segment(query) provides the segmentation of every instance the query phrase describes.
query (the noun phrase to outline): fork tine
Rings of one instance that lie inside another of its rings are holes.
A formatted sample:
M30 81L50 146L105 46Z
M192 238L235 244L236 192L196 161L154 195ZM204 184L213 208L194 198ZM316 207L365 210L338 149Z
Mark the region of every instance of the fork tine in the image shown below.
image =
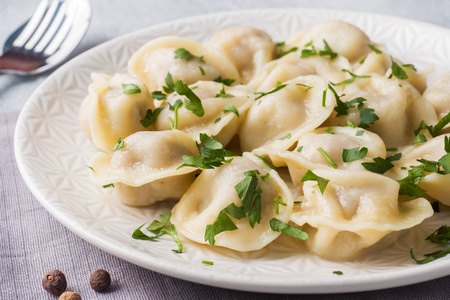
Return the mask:
M67 3L63 2L56 15L52 21L44 35L33 49L33 51L41 53L49 44L52 40L57 34L57 33L61 28L66 20L66 9Z
M42 20L38 26L36 30L25 45L24 47L26 50L30 50L34 48L48 29L49 25L50 25L59 9L60 5L60 3L58 0L54 0L50 5L47 10Z
M36 29L40 23L46 12L49 4L49 0L42 0L39 4L35 12L30 19L25 27L16 39L14 40L13 45L15 47L23 47L25 44L36 30Z
M52 39L46 48L44 54L47 56L54 54L65 40L68 34L72 28L74 18L78 12L77 9L77 5L74 5L75 3L71 1L67 1L68 6L67 7L64 21L61 26Z

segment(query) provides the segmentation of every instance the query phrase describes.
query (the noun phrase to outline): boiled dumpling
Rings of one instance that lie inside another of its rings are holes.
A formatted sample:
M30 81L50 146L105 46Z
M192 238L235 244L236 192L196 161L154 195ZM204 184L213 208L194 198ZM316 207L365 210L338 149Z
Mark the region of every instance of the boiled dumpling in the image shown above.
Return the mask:
M212 37L207 43L222 51L233 63L242 79L242 83L246 83L250 81L254 75L259 73L264 64L270 61L274 58L274 51L275 45L270 36L265 31L250 27L232 27L219 32Z
M278 59L268 63L262 69L249 84L254 89L262 92L266 92L272 89L278 81L283 82L300 76L311 75L317 75L324 78L329 81L337 83L347 79L346 73L342 71L352 69L347 59L343 56L339 56L333 60L323 57L317 56L313 56L305 58L301 58L299 52L295 52L286 55Z
M238 72L233 64L222 52L211 46L204 45L201 43L184 38L168 36L155 39L142 46L130 59L128 65L128 69L129 73L145 82L151 91L161 90L166 84L165 80L169 72L174 82L180 80L188 84L194 83L200 80L214 80L220 77L223 79L232 79L239 83L240 79ZM195 56L190 58L176 57L176 49L182 49Z
M347 58L352 63L358 62L372 51L367 45L370 41L366 34L362 30L355 26L346 22L337 20L330 20L328 21L322 22L308 29L303 30L294 35L288 42L301 48L312 41L316 49L324 49L324 44L323 40L325 40L333 51Z
M194 180L196 168L190 167L177 168L183 164L183 155L198 155L198 150L195 141L185 133L176 130L156 131L138 132L128 137L123 140L123 147L110 154L100 153L93 157L90 164L94 171L91 175L93 181L101 185L114 184L114 190L121 201L127 205L138 206L146 206L165 199L179 199Z
M367 123L369 127L368 130L377 134L382 138L387 147L400 147L406 144L411 143L414 139L414 129L418 127L422 119L428 124L434 124L438 121L433 107L425 101L418 91L409 83L393 78L389 79L383 76L376 74L372 74L370 78L360 78L349 84L342 86L342 90L337 90L339 94L344 93L346 94L340 99L345 102L361 97L367 100L364 104L363 108L373 109L379 119L374 121L373 124ZM361 122L360 113L356 103L355 108L349 109L347 115L337 116L335 111L324 124L329 126L346 125L349 120L358 126Z
M441 118L448 114L450 110L450 72L441 76L432 83L425 91L423 95L426 101L432 104L436 111L439 118Z
M235 157L233 161L218 168L205 170L200 174L190 188L172 210L171 222L176 226L178 232L193 241L205 244L205 234L206 226L214 223L220 211L232 203L239 207L243 206L235 189L236 185L243 180L245 172L255 170L259 171L258 184L262 190L261 199L261 217L260 224L256 223L252 229L249 224L249 220L245 218L233 221L239 229L232 231L225 231L215 236L215 245L224 247L239 251L251 251L260 249L276 239L281 234L270 229L269 221L274 217L281 221L287 223L292 212L293 202L292 196L286 185L276 172L263 163L251 153L244 153L244 157ZM286 206L280 205L278 215L276 211L276 205L273 199L281 197ZM264 176L269 172L269 178L267 182L261 181L260 176Z
M429 202L424 197L404 202L398 202L399 183L384 176L364 171L356 171L325 169L316 169L313 174L329 180L323 193L319 189L316 181L306 181L303 186L304 197L300 208L292 214L291 220L310 235L306 243L312 254L331 260L350 260L356 257L361 250L375 244L388 234L392 232L407 229L417 225L433 214L433 210Z
M81 105L80 112L80 123L83 130L97 148L106 152L111 152L119 137L123 139L137 131L150 130L152 127L145 128L140 122L146 115L147 109L154 109L153 100L144 84L139 80L124 74L115 74L113 77L103 74L92 73L91 77L93 82L88 87L89 94L84 100ZM125 94L123 84L133 84L138 88L130 94Z
M237 132L255 98L252 90L244 85L240 85L231 87L224 86L219 83L212 81L200 81L191 86L194 92L201 100L204 111L204 115L200 117L196 115L191 111L187 109L185 104L178 109L178 129L187 133L194 139L198 139L200 133L205 133L213 136L225 146ZM175 111L169 109L169 105L173 105L179 99L186 99L176 93L172 93L168 98L157 120L155 126L157 130L166 130L170 129L169 117L174 123L175 117ZM236 112L226 109L227 108L235 107ZM218 96L218 94L226 95L225 97Z
M284 150L290 147L298 138L301 134L314 129L329 117L335 105L335 99L331 92L327 92L323 99L323 93L327 88L327 81L320 77L313 75L303 76L284 82L285 86L279 90L258 99L253 103L243 124L239 135L241 146L244 151L249 151L263 146Z

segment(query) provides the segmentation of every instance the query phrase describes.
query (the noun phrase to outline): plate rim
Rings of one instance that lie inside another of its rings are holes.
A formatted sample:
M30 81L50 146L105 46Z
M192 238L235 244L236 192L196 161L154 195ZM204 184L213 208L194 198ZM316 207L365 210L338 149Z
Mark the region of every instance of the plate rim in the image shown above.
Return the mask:
M19 171L27 186L42 206L65 227L89 243L115 256L142 267L165 275L193 282L212 286L237 290L256 292L294 294L314 293L320 294L354 292L365 291L396 287L412 284L442 277L450 274L450 271L445 272L444 267L440 267L436 273L435 264L430 264L412 267L407 270L420 267L420 278L417 277L417 271L406 275L404 269L390 271L383 273L383 278L374 279L372 274L359 275L357 281L342 276L330 283L320 283L316 280L301 278L299 282L302 289L295 285L279 285L284 283L274 280L272 284L257 285L253 283L237 282L229 277L219 280L210 277L210 272L206 268L204 273L193 276L192 272L183 268L176 268L175 262L171 265L176 271L171 270L167 267L167 263L148 263L138 259L138 250L122 249L108 240L102 239L94 234L79 227L77 223L67 218L55 207L45 201L45 195L33 183L21 152L23 146L18 141L23 129L21 125L26 121L27 115L32 108L32 104L39 95L39 91L55 78L63 74L78 62L98 51L124 39L145 34L147 32L172 24L191 22L200 19L206 19L221 16L252 14L260 12L287 11L294 9L298 11L307 11L314 14L324 10L328 13L353 14L363 15L369 17L383 18L415 24L419 26L427 26L435 30L441 30L450 36L450 29L434 24L407 18L359 11L328 9L316 9L294 7L290 8L271 8L236 10L188 17L157 24L130 32L101 43L78 55L60 67L43 81L31 95L20 112L14 133L14 153ZM450 266L450 259L446 259L441 265ZM370 284L366 281L370 276Z

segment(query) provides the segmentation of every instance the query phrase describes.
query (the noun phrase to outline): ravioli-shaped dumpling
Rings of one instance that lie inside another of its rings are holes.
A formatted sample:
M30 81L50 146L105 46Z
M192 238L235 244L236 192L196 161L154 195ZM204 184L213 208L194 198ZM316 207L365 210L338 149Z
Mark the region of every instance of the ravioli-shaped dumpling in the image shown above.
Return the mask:
M122 148L115 151L111 154L99 153L91 159L90 165L94 170L91 176L95 183L102 185L113 183L118 198L125 204L133 206L146 206L165 199L179 199L194 180L196 168L186 167L176 170L183 162L182 155L198 155L198 150L195 141L185 133L177 130L170 131L148 131L138 132L124 139Z
M393 164L397 167L394 169L398 176L396 179L401 179L406 177L412 166L417 166L421 164L417 159L423 159L438 162L443 156L447 154L445 150L445 138L450 136L450 135L441 135L426 141L428 142L413 145L404 149L401 159ZM426 172L426 176L422 178L418 186L425 190L428 195L446 205L450 205L450 174L440 174L432 172Z
M239 128L255 98L253 91L246 86L242 85L228 87L213 81L200 81L191 86L194 92L201 100L204 111L204 115L200 117L196 115L191 111L187 109L185 103L177 110L178 118L178 124L177 129L187 133L194 139L198 139L200 133L205 133L213 136L224 145L228 144L232 137L238 132ZM159 115L155 124L156 130L166 130L170 129L169 117L175 123L175 111L168 108L172 105L179 99L186 99L175 93L174 93L169 95L165 104L161 106L163 109Z
M333 51L347 58L352 64L359 61L366 56L371 50L367 45L370 41L366 34L362 30L355 26L346 22L337 20L329 20L316 25L311 28L302 30L293 36L288 42L301 48L312 41L316 49L324 50L324 40L326 41Z
M425 101L418 91L413 86L407 82L393 78L389 79L383 76L376 74L372 74L370 78L365 78L357 79L353 82L344 86L342 90L337 90L339 94L346 93L341 99L344 103L360 97L365 99L363 108L373 109L373 112L367 111L362 112L365 117L364 121L372 118L367 118L368 115L376 114L379 119L375 120L372 119L374 124L366 123L369 127L368 130L377 134L382 138L388 148L395 147L399 147L411 143L414 139L414 131L419 125L422 120L429 124L436 124L437 120L436 114L433 107ZM333 112L331 116L324 124L329 126L344 125L350 120L358 126L361 122L361 112L356 103L355 107L347 110L348 115L341 115L337 117L337 113Z
M250 27L233 27L221 31L213 36L207 43L219 49L231 60L238 71L242 81L244 84L250 81L254 75L259 73L264 64L270 61L274 58L274 51L275 45L270 36L265 31Z
M170 36L155 39L142 46L130 59L128 63L128 70L131 75L141 79L148 87L152 91L159 90L166 85L165 80L169 72L174 82L180 80L188 84L194 83L200 80L214 80L220 77L223 79L232 79L240 83L240 77L235 67L225 54L213 47L191 40L185 38ZM179 56L175 53L177 50L182 52ZM194 56L190 57L185 51Z
M283 82L300 76L311 75L317 75L328 80L329 81L337 83L346 79L346 73L342 71L343 69L350 70L351 68L350 64L346 58L342 56L339 56L331 61L329 58L318 56L314 56L303 58L300 57L300 53L295 52L286 55L276 60L267 63L249 84L254 89L262 92L266 92L272 89L279 82Z
M308 76L301 76L283 83L285 86L277 91L259 98L253 103L243 124L239 135L241 146L243 151L249 151L264 146L264 147L280 149L284 150L289 148L298 138L302 134L318 127L332 112L336 102L334 97L330 91L323 98L323 92L327 89L328 81L318 76L310 75Z
M446 73L433 82L425 91L423 95L426 101L432 104L436 111L439 118L441 118L448 114L450 110L450 73Z
M239 207L243 206L235 189L236 185L244 179L244 172L255 170L259 171L258 180L258 186L262 189L261 198L261 219L259 224L255 222L254 229L250 226L248 218L237 219L231 218L238 230L220 232L215 237L215 245L224 247L239 251L251 251L261 249L281 235L270 228L269 222L273 217L288 224L293 205L293 198L287 186L275 171L271 169L252 154L245 152L243 157L235 157L233 161L218 168L205 170L200 174L192 185L172 210L171 222L176 226L178 232L193 241L205 244L205 233L207 225L214 223L220 211L232 203ZM281 197L286 206L280 204L278 215L276 211L276 205L273 199ZM269 180L265 182L259 177L265 175L269 173Z
M81 105L79 119L82 129L95 146L99 149L106 152L110 152L117 142L119 138L124 138L138 131L150 130L152 127L145 128L140 122L146 115L147 109L154 109L153 100L144 84L139 80L124 74L116 74L111 77L104 74L93 73L91 76L93 82L88 87L89 94L84 100ZM139 88L140 92L125 95L122 84L134 84Z
M350 170L365 170L361 163L366 162L370 162L376 157L386 158L386 151L384 143L378 135L367 131L362 131L358 128L344 127L329 127L327 128L319 128L300 137L294 150L290 151L270 151L266 154L275 166L288 166L289 172L295 187L301 191L303 183L300 181L307 171L329 167L333 167L324 155L327 155L334 162L339 169ZM343 155L344 149L348 150L358 148L359 151L364 151L362 147L366 148L367 153L361 158L349 157L348 154L344 160ZM318 150L324 151L324 154Z
M306 181L303 186L304 197L300 208L292 214L291 220L310 235L306 243L312 254L331 260L350 260L356 257L361 250L373 245L389 233L410 228L420 223L434 213L429 202L424 197L404 202L398 202L399 185L396 181L378 174L362 171L355 171L327 169L318 169L313 172L318 176L329 180L328 184L322 194L316 181Z

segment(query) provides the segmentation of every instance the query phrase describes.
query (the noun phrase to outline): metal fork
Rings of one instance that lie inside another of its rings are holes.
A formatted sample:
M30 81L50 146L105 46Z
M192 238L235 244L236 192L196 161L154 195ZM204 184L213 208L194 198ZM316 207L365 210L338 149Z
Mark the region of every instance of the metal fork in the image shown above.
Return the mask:
M0 73L10 73L22 75L31 75L43 72L55 66L64 60L75 48L79 43L85 34L90 23L91 11L89 0L42 0L31 18L10 35L6 41L3 50L3 55L0 56Z

